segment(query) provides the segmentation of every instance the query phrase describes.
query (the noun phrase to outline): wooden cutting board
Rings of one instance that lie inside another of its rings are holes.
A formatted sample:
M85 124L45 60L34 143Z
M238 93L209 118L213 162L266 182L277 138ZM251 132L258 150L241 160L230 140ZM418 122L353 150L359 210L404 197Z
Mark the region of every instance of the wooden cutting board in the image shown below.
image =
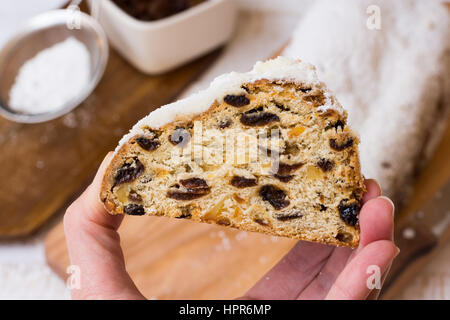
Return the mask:
M147 298L168 299L228 299L240 296L254 283L292 247L296 241L288 239L268 236L262 234L250 233L218 226L160 217L142 217L126 216L119 230L128 271L138 287ZM46 254L49 265L61 278L67 278L66 269L69 264L62 223L60 224L46 237Z
M212 63L219 54L218 50L172 72L158 76L149 76L139 73L111 49L109 60L103 77L97 88L82 104L69 114L55 120L39 124L19 124L0 118L0 201L0 238L8 238L26 235L40 227L46 220L64 207L80 189L84 187L108 151L113 150L118 140L136 121L156 108L171 101L204 70Z

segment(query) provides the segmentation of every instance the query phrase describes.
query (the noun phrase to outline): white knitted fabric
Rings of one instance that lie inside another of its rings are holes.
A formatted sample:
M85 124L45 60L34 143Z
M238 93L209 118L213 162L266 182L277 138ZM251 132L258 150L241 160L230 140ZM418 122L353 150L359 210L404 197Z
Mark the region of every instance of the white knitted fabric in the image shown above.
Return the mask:
M450 13L439 1L427 0L324 0L315 2L297 26L290 44L284 51L284 55L301 59L316 65L319 78L326 83L349 113L349 121L353 129L359 133L361 138L360 151L363 174L367 177L376 178L381 184L384 191L396 200L403 200L413 173L419 163L435 146L444 125L449 104L444 105L444 95L450 95ZM378 11L382 20L376 21Z

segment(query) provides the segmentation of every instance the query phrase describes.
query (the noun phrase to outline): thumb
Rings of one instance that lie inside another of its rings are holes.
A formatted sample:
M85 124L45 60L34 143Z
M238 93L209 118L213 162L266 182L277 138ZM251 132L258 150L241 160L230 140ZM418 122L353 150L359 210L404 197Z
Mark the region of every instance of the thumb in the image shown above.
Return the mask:
M64 227L71 265L76 267L80 271L79 275L80 285L71 291L72 299L144 299L126 271L123 253L120 244L120 238L117 230L123 217L109 215L98 200L101 182L105 170L113 154L109 153L105 158L100 167L93 182L78 199L71 204L64 217Z

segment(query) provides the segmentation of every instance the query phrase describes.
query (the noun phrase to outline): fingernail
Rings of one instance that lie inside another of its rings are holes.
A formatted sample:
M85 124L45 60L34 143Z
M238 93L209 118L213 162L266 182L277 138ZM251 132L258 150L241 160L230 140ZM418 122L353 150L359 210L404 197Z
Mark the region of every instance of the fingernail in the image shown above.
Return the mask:
M376 179L372 179L372 181L374 181L377 185L379 189L381 194L383 194L383 191L380 185Z
M400 250L396 245L395 249L396 247L396 252L394 256L394 258L397 257L400 252Z
M385 196L380 196L377 198L384 199L390 203L392 207L392 214L394 217L395 210L395 206L392 200L389 198Z
M102 162L102 163L106 163L111 160L112 157L114 152L113 151L109 151L111 152L108 152Z

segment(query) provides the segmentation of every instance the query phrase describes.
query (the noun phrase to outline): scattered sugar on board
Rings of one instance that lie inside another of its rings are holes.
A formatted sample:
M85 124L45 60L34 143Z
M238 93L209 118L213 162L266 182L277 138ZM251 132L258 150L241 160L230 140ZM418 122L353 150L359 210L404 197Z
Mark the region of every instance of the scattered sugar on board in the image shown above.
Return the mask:
M85 45L72 36L65 40L43 50L26 62L20 69L13 85L10 91L9 104L10 108L18 112L29 114L35 114L52 112L62 107L65 103L78 95L89 81L90 67L89 53Z
M45 162L42 160L37 160L36 163L36 168L41 169L43 169L45 166Z
M248 237L248 233L244 231L240 231L236 234L235 239L238 241L240 241Z
M225 233L224 231L220 231L219 230L218 235L221 240L221 242L220 244L216 246L216 250L219 251L226 250L224 251L229 251L231 248L231 244L229 239Z
M72 113L69 113L65 116L64 116L63 120L63 124L68 127L71 128L76 128L78 124L77 121L77 120L73 112L70 112Z
M416 231L412 228L405 228L402 233L404 239L410 240L414 238L415 238L416 234Z

